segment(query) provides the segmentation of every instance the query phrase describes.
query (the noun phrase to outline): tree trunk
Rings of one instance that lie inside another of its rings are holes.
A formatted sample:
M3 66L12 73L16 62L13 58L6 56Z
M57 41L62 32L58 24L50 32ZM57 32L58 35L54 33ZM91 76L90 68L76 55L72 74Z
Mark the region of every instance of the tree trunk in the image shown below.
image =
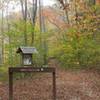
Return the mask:
M70 24L69 16L68 11L68 9L65 9L65 12L68 24ZM65 0L65 4L68 4L68 2L69 1Z
M9 46L8 50L9 48L9 54L8 55L9 59L8 57L9 63L10 64L8 65L13 66L13 57L12 52L11 39L10 29L9 16L9 10L8 12L9 9L7 4L7 10L6 8L7 16L7 29L9 42Z
M1 28L2 38L1 42L2 40L2 52L1 59L1 63L4 64L4 11L2 7L2 21L1 25L2 23Z
M77 1L75 0L75 17L76 25L78 25L78 18L77 7Z
M23 19L25 23L24 24L25 28L24 26L24 45L27 46L27 0L25 0L25 6L23 0L20 0L22 11Z
M40 24L40 42L41 54L43 61L43 65L47 65L47 45L46 41L47 43L46 38L46 34L45 36L46 32L45 22L45 18L43 14L43 7L42 9L43 5L41 1L42 0L39 0L39 10Z
M33 0L33 9L32 22L33 29L32 34L31 44L33 47L34 43L34 34L35 24L37 12L37 0Z

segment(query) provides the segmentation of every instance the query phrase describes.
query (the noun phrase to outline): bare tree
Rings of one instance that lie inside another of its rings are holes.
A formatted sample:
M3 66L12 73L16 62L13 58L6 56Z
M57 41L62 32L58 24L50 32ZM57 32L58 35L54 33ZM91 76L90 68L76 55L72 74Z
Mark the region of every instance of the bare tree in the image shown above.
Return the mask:
M25 23L24 34L24 38L25 44L23 45L27 45L27 0L23 1L25 0L20 0L22 11L23 19Z
M43 59L43 64L46 65L47 65L47 43L46 38L44 34L46 33L45 19L45 16L43 14L43 2L40 0L39 1L39 15L40 21L39 19L40 23L40 47L42 51L41 53L43 53L41 55Z
M31 30L33 30L31 34L31 45L34 45L34 37L35 39L34 34L35 24L36 20L37 10L37 0L32 0L32 8L27 9L29 8L27 7L28 5L28 1L26 0L22 1L24 0L20 0L22 11L23 18L25 22L25 26L24 35L25 43L27 46L27 32L26 34L27 30L27 24L26 26L27 22L27 17L29 16L31 24L33 29ZM33 10L30 10L31 9Z
M11 44L12 40L12 37L10 33L10 25L9 18L10 20L9 15L10 15L9 12L9 1L7 4L6 11L7 17L6 15L7 25L8 38L9 42L8 40L9 44L9 54L8 52L9 60L9 65L12 66L13 65L13 61L12 48Z
M33 28L32 34L31 45L34 45L34 40L35 36L34 38L34 32L36 20L37 10L37 0L33 0L32 15L31 19Z
M3 64L4 62L4 9L2 7L2 18L1 27L2 39L1 37L2 45L1 43L2 47L2 59L1 57L2 61L1 63ZM3 2L2 1L2 3L3 3Z
M67 0L58 0L61 5L63 8L63 9L65 12L68 24L70 24L69 16L68 11L69 9L69 5Z

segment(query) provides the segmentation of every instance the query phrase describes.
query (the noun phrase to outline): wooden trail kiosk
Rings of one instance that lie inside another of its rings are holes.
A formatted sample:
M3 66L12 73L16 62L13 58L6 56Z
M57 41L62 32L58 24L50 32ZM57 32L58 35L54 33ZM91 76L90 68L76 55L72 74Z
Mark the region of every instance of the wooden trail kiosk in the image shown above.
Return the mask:
M22 66L30 66L34 65L34 62L32 58L33 54L37 54L38 52L35 47L19 47L17 50L17 54L18 52L21 56L21 60L20 61Z
M14 100L13 91L14 93L13 89L13 85L14 73L51 73L52 75L52 86L53 84L52 89L53 87L52 92L52 100L56 100L56 72L55 68L49 67L38 67L26 66L28 67L22 66L24 67L10 67L9 70L9 100ZM32 61L32 57L30 55L29 59L31 57L30 61ZM33 63L26 63L30 65L31 64Z

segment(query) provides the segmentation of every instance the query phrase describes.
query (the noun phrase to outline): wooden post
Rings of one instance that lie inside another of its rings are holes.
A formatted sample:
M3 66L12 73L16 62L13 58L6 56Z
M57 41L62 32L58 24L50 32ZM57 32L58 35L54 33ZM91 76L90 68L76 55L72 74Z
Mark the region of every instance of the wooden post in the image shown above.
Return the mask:
M53 84L52 82L53 88L53 92L52 90L53 96L53 98L51 99L56 100L56 75L55 68L54 68L49 67L51 68L47 67L49 68L44 67L13 67L15 68L11 67L13 68L9 68L9 100L14 100L13 93L13 74L16 73L34 73L38 72L39 74L39 72L46 73L51 73L52 74L52 78Z
M9 68L9 100L13 100L13 73Z
M53 100L56 100L56 75L54 70L53 75Z

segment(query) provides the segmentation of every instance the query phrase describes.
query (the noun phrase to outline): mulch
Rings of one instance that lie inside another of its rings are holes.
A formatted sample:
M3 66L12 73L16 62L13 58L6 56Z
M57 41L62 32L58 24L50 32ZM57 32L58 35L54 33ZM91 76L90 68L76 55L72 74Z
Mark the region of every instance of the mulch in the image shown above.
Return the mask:
M56 77L57 95L57 99L55 100L100 100L100 75L98 73L91 71L79 70L81 71L68 71L58 68L56 70L57 72ZM22 79L14 80L14 100L52 100L52 79L51 74L36 74L36 75ZM8 84L5 84L1 82L0 85L0 100L8 100Z

